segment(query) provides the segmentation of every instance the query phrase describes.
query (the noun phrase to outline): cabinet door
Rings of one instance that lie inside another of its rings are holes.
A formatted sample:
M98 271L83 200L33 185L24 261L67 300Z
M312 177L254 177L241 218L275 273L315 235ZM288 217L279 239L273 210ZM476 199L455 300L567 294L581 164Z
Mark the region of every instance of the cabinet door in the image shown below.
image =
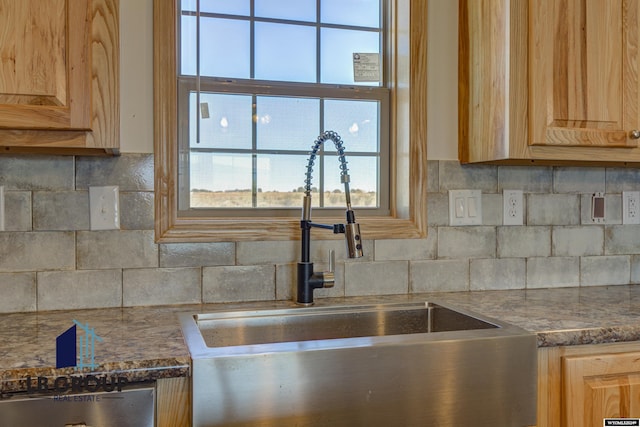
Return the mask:
M119 144L119 31L118 0L0 0L0 154L15 154L26 153L100 155L118 153Z
M0 129L47 129L82 130L91 128L91 58L90 51L91 29L90 0L0 0Z
M600 147L637 147L637 140L630 136L631 131L639 129L638 92L638 53L640 33L638 22L638 0L531 0L529 4L529 69L530 145Z
M612 354L563 357L563 379L564 425L568 427L602 427L604 418L619 417L640 418L640 352Z

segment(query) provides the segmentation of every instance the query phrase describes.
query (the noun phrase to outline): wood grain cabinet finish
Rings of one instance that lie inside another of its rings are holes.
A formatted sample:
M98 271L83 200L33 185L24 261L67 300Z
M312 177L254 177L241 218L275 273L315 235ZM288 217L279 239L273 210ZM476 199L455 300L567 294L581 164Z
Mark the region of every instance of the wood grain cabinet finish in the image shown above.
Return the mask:
M640 102L638 77L640 28L639 0L583 1L579 0L460 0L459 99L459 156L462 163L481 162L523 164L531 163L552 164L604 162L614 164L640 164Z
M566 403L565 419L567 427L602 427L604 418L640 418L640 352L620 354L608 354L568 357L564 358L563 363L564 399Z
M0 0L0 153L14 153L31 152L95 154L118 152L119 144L119 32L118 0Z
M539 349L538 406L537 427L602 427L604 418L640 418L640 342L622 343L543 348Z

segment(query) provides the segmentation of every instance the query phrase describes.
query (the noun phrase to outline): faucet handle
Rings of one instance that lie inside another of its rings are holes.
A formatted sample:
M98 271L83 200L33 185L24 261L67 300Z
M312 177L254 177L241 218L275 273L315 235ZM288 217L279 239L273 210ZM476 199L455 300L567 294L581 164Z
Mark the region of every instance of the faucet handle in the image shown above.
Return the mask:
M329 252L329 272L334 273L335 271L335 250L331 249Z

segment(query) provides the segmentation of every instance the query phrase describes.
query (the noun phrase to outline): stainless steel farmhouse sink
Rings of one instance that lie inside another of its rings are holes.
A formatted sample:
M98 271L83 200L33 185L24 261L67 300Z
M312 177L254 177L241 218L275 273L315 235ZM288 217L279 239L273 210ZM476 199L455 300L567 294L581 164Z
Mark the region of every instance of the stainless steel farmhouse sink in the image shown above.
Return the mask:
M535 335L516 327L466 311L434 303L393 304L298 308L245 311L224 311L181 315L181 325L192 359L193 426L200 426L526 426L535 424L537 368Z

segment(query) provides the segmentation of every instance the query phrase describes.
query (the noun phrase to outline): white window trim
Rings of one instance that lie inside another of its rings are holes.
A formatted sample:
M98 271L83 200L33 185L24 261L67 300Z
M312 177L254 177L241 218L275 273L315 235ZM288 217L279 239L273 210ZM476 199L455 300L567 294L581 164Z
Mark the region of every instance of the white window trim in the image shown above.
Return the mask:
M427 51L427 2L423 0L391 0L392 26L395 30L390 38L392 54L391 79L391 121L390 214L386 216L364 216L358 218L364 239L403 238L418 238L426 236L427 227L426 212L426 162ZM177 28L177 0L154 0L154 149L155 171L155 241L164 243L175 242L245 241L256 240L298 240L300 235L299 219L288 217L249 217L217 218L178 216L177 70L176 64ZM323 218L323 222L344 222L344 218Z

